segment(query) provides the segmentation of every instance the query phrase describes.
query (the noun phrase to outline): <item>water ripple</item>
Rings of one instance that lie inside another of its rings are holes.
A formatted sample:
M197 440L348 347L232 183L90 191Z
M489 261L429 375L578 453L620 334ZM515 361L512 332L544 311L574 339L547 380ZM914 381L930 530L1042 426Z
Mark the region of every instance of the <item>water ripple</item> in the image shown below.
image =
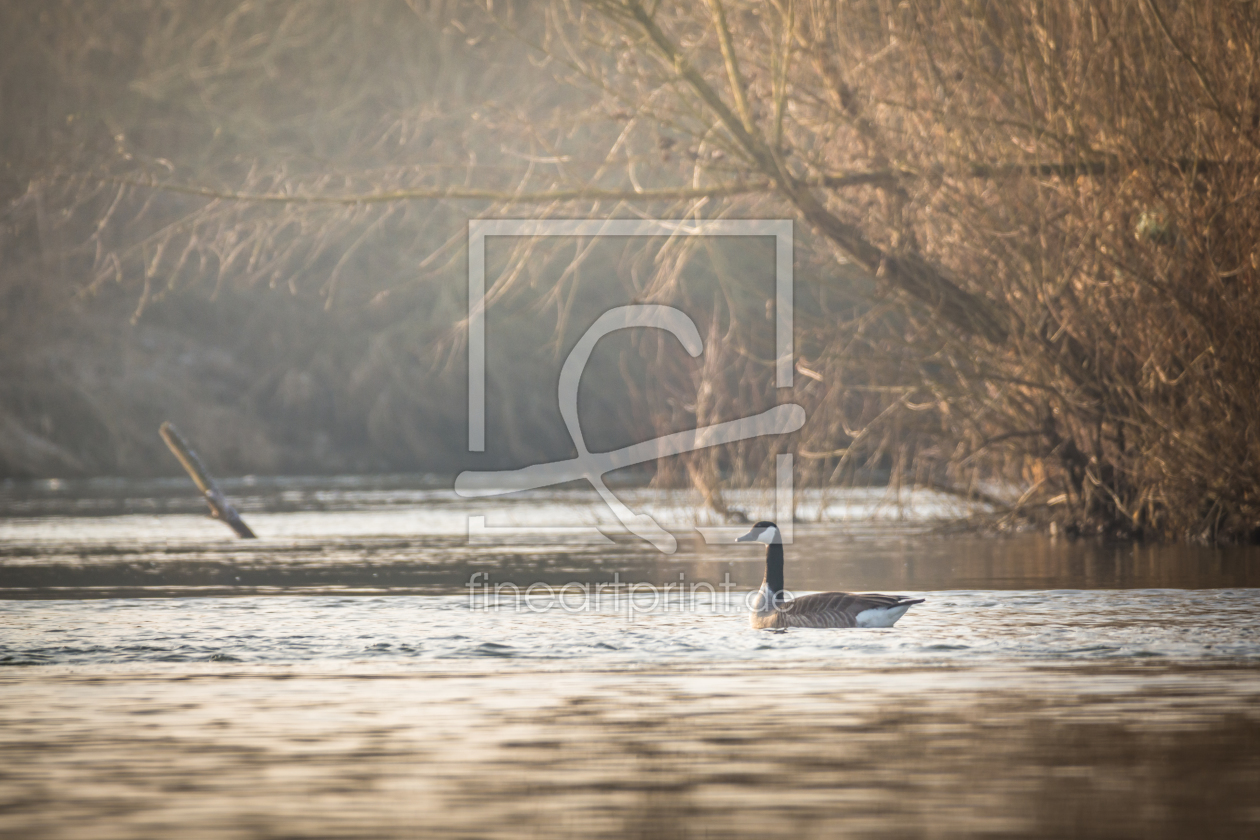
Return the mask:
M444 660L492 657L524 661L564 660L578 667L639 666L666 661L710 665L732 662L811 662L843 660L850 665L992 664L1168 658L1176 661L1259 662L1260 644L1252 618L1260 607L1260 589L1178 591L922 592L926 598L892 629L767 632L749 630L742 610L721 611L715 601L693 609L632 610L625 598L585 611L480 609L461 596L401 596L382 598L299 597L214 599L204 598L73 601L0 601L0 664L104 665L113 663L172 662L333 663Z

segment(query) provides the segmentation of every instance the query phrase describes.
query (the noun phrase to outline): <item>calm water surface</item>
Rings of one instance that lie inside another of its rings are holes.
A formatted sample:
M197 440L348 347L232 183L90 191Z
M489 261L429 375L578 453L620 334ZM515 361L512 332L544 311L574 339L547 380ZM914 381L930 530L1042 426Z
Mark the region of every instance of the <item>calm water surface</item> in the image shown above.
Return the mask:
M0 836L43 838L413 837L1260 836L1260 556L1255 551L934 536L927 528L946 503L929 497L898 507L877 490L810 502L834 521L799 525L786 569L789 589L882 589L926 597L894 629L768 633L749 630L743 599L762 574L758 549L700 540L687 498L622 494L662 515L684 537L679 554L667 557L621 536L608 543L588 530L608 518L582 493L554 493L477 505L409 479L240 482L233 487L261 540L247 544L196 513L197 500L172 483L9 485L0 490L0 665L0 807ZM469 544L468 513L487 517ZM560 534L525 530L559 522L571 529Z

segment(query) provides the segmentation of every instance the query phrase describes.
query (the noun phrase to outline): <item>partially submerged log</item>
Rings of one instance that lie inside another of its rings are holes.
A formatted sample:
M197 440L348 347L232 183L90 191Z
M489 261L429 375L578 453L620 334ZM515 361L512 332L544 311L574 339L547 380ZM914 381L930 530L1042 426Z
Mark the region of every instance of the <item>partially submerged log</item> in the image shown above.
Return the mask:
M211 510L212 516L225 522L240 538L253 539L257 537L240 517L238 513L222 492L201 461L171 422L167 421L161 425L159 432L165 442L181 463L203 495Z

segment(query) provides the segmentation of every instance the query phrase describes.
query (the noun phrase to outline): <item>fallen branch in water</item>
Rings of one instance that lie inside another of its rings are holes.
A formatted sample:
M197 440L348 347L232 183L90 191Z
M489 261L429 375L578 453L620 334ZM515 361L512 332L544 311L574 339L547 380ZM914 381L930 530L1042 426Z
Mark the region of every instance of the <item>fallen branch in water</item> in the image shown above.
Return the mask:
M240 538L253 539L257 537L241 518L238 513L222 492L196 454L172 424L168 421L161 425L159 432L165 442L181 463L203 495L211 510L212 516L225 522Z

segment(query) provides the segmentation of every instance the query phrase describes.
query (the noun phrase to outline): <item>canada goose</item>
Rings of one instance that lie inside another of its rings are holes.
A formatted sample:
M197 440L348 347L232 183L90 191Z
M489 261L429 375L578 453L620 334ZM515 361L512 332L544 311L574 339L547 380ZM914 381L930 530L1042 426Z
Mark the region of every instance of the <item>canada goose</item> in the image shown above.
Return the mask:
M783 584L784 551L779 530L773 522L759 520L748 533L738 538L737 542L761 542L767 544L765 578L754 601L750 624L755 629L796 627L811 628L862 628L891 627L912 606L925 600L879 594L857 594L842 592L830 592L808 595L788 601L784 599Z

